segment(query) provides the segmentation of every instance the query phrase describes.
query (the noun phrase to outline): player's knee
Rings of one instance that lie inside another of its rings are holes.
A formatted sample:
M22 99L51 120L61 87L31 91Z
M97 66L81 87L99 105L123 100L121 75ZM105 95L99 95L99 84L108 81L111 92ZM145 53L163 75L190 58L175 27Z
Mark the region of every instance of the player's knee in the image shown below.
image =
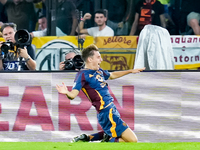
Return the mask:
M133 135L128 137L123 139L125 141L123 142L128 142L137 143L138 141L137 137L135 136L137 135Z
M128 128L122 133L121 138L126 142L130 142L137 143L138 141L137 137L133 131L129 128Z
M134 136L130 136L129 139L128 137L126 142L128 142L137 143L138 141L137 137L135 136L137 135L132 135Z
M123 138L124 142L137 143L138 142L137 138L127 138L129 139L124 139Z
M132 138L130 142L137 143L138 141L139 140L135 137L133 138Z

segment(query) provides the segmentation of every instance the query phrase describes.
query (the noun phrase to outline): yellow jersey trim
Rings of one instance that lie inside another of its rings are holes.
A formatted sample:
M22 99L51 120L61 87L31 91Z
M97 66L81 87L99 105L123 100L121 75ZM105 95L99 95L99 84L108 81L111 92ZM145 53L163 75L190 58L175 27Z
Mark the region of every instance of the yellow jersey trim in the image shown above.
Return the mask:
M109 118L111 122L112 126L110 130L112 134L112 137L117 137L116 130L115 131L116 127L116 124L113 119L113 115L112 112L113 108L111 108L109 112Z

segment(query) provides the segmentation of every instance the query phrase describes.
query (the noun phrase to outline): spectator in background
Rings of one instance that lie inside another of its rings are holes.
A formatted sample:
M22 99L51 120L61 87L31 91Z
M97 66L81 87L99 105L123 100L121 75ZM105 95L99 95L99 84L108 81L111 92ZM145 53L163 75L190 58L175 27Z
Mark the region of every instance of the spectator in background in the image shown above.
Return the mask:
M68 52L70 53L65 54L65 61L68 60L73 59L76 55L76 53L72 52ZM59 66L59 70L65 70L65 64L63 60L62 62L60 62Z
M41 13L38 20L38 24L39 26L38 31L34 31L30 33L33 39L33 37L38 37L47 36L47 21L46 17L42 14ZM66 34L64 34L57 26L56 29L56 35L59 36L66 36Z
M8 18L8 22L14 22L17 26L17 30L22 29L26 29L30 32L34 30L35 30L35 28L36 20L37 20L35 11L34 6L32 2L28 2L25 0L14 0L10 1L6 0L0 0L0 2L4 5L5 5L6 10Z
M56 13L57 19L57 27L59 27L62 31L63 32L68 35L74 36L75 35L75 31L78 23L77 19L76 10L75 12L76 8L75 5L69 0L58 0L58 5L56 11L58 12Z
M83 18L79 24L76 31L78 32L78 27L79 27L79 30L80 34L85 34L96 37L101 36L114 36L114 32L111 28L106 25L107 18L104 11L103 10L99 10L95 12L95 22L97 25L97 27L93 27L85 29L84 28L84 24L85 20L88 20L92 18L90 17L92 17L90 13L86 13Z
M5 7L1 2L0 5L0 22L6 23L8 20L7 21L7 16L6 12Z
M189 13L187 17L187 25L192 28L193 31L195 35L200 35L200 0L190 0L190 7L192 8L192 12Z
M30 0L28 1L33 1L35 9L36 9L36 13L39 18L40 13L44 14L45 17L46 15L46 9L45 0Z
M0 3L0 29L4 22L5 24L7 21L7 17L5 9L5 5L4 7L2 3ZM0 37L2 37L2 33L0 31Z
M168 13L168 5L170 1L171 0L158 0L160 3L164 5L165 13Z
M76 7L80 14L81 10L84 15L86 12L91 12L89 13L94 14L95 10L94 11L95 7L95 1L93 0L71 0L76 6ZM92 19L88 20L85 21L84 26L87 28L93 27L95 25L94 20L94 16Z
M194 12L199 12L199 8L198 7L200 6L199 3L200 1L198 0L170 0L170 5L169 9L170 9L171 16L175 24L176 29L176 33L182 35L189 35L193 34L193 32L189 25L188 21L187 23L187 17L189 13ZM189 21L191 19L189 18L188 18Z
M165 28L166 28L165 15L164 17L165 10L164 12L164 7L159 1L153 0L142 0L138 2L136 6L136 12L134 22L133 22L131 30L130 35L139 35L140 31L144 28L145 25L149 24L161 26Z
M165 15L166 21L165 19L166 23L166 29L169 31L170 35L176 35L176 29L175 24L171 17L171 13L169 11L169 7L171 4L170 5L170 0L157 0L161 2L160 3L164 5Z
M104 5L103 3L104 9L108 10L107 11L107 18L108 18L107 22L107 26L111 27L114 31L114 34L118 36L119 35L128 35L128 32L127 11L131 11L128 9L128 5L127 0L115 0L115 2L112 1L114 0L106 0L105 3Z

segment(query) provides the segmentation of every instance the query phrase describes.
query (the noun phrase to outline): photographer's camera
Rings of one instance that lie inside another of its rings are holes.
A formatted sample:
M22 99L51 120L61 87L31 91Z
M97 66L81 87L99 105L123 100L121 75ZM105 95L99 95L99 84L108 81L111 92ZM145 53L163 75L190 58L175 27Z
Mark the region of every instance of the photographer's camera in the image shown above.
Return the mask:
M9 42L3 42L1 48L1 50L4 54L5 56L7 54L9 50L14 50L14 44L13 43L8 41Z
M65 66L64 67L65 69L63 70L75 70L75 69L72 59L69 59L64 61Z
M6 56L8 54L9 50L14 50L15 45L16 46L18 50L18 48L23 48L23 47L28 45L31 44L31 37L28 31L24 29L21 30L18 30L15 34L15 39L16 43L10 42L12 41L3 42L1 47L1 51L0 55L4 54L2 55Z
M64 67L65 69L63 70L74 70L78 69L79 70L84 67L84 62L81 57L81 55L76 55L73 59L69 59L64 61L65 66Z

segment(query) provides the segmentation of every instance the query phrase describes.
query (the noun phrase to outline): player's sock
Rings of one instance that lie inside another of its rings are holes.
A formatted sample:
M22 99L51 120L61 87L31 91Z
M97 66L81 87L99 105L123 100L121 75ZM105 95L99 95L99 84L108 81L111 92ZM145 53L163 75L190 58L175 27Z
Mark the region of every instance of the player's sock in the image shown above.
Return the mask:
M109 142L109 141L111 137L105 133L104 132L103 139L100 141L103 142Z
M102 140L104 135L104 131L100 131L100 132L93 134L89 135L90 141L95 141Z
M108 141L111 142L119 142L119 138L117 136L116 138L112 138Z

